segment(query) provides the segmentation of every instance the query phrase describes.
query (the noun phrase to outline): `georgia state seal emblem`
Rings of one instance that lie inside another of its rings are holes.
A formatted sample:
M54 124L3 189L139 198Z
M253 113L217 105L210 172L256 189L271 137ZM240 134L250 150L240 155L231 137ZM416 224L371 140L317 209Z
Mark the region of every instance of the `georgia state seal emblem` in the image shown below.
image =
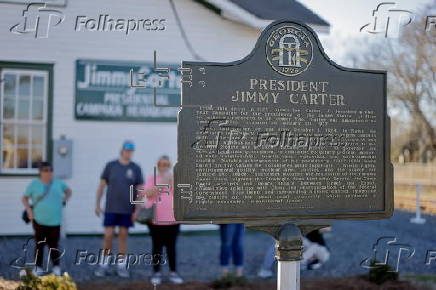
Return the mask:
M266 54L268 62L273 69L282 75L291 76L295 76L305 71L311 63L313 55L313 46L311 41L307 34L299 27L290 25L282 26L271 32L266 44Z

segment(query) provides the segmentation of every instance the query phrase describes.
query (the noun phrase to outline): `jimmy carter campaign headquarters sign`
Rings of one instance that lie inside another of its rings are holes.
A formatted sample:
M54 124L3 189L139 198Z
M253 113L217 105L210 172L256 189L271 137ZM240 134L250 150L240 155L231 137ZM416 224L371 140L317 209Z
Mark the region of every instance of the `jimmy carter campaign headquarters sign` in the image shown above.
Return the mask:
M162 78L157 72L153 71L153 64L149 63L122 62L95 60L76 60L76 78L75 113L76 119L87 120L126 121L176 122L178 107L159 107L159 105L178 105L180 101L180 75L176 74L178 65L164 64L170 69L169 78ZM156 107L154 103L153 88L157 88ZM139 83L145 88L131 87L131 83ZM137 79L131 79L132 75L141 77L140 83Z

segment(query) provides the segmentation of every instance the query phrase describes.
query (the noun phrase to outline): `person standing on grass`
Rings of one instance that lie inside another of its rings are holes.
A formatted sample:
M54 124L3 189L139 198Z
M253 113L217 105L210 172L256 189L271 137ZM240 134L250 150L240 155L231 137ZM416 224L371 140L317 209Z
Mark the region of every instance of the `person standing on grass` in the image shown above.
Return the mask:
M243 248L244 228L244 224L221 224L220 227L221 249L220 254L220 262L222 274L224 276L229 274L229 268L230 258L233 257L233 263L235 267L235 274L239 277L243 276Z
M118 226L118 257L126 257L127 251L128 228L132 227L138 212L130 201L130 186L138 186L144 183L141 168L131 160L135 149L134 143L130 141L125 141L122 146L119 159L107 163L102 173L96 196L96 205L95 212L98 217L104 212L104 219L103 223L104 229L103 252L104 256L94 274L99 277L106 275L109 267L109 259L111 255L114 231ZM127 263L126 259L116 259L120 260L117 266L117 274L121 277L129 278L129 273L127 269ZM107 186L105 211L103 211L100 206L102 197Z
M27 212L28 217L32 222L34 231L35 245L35 256L36 264L33 270L34 275L39 276L44 274L43 265L44 247L46 244L49 248L49 253L53 266L52 271L54 275L61 276L61 271L60 264L61 252L58 248L60 236L60 230L62 218L62 211L63 207L72 195L71 189L60 180L53 177L53 166L48 162L42 162L39 167L39 178L33 179L27 187L23 197L22 202ZM32 201L33 206L32 208L28 200Z
M183 283L183 279L176 273L176 243L180 225L175 222L173 206L173 176L171 172L171 165L169 157L164 155L159 158L157 164L157 170L156 177L152 175L148 177L142 191L146 198L146 202L145 207L149 208L155 205L153 221L148 225L152 240L153 272L150 281L153 285L161 284L162 280L161 268L162 258L163 247L165 247L168 258L169 266L170 270L169 277L170 282L177 284ZM170 188L164 187L159 188L154 184L168 184Z

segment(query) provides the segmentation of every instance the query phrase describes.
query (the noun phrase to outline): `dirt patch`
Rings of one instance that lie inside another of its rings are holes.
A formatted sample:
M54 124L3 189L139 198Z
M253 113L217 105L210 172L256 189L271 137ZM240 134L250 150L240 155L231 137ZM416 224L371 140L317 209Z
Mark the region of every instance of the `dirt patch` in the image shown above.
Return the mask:
M395 281L387 282L381 285L376 285L359 276L354 277L338 278L327 278L312 280L303 280L301 286L301 290L385 290L423 290L423 288L417 288L406 281ZM108 282L97 282L79 283L77 287L81 290L93 290L97 289L114 290L135 290L133 289L155 290L152 284L145 282L117 282L112 281ZM165 283L160 285L155 289L162 290L212 290L211 283L205 282L188 282L178 285ZM244 286L228 288L230 290L276 290L276 281L269 281L257 280L255 281L251 281Z
M20 282L16 281L12 281L4 280L4 279L0 277L0 290L5 290L14 289L20 285Z
M316 280L302 281L302 290L316 290L323 289L328 290L332 289L339 290L425 290L422 288L417 288L407 281L390 281L386 282L381 285L377 285L368 281L364 277L360 276L353 276L355 277L335 278L328 278Z

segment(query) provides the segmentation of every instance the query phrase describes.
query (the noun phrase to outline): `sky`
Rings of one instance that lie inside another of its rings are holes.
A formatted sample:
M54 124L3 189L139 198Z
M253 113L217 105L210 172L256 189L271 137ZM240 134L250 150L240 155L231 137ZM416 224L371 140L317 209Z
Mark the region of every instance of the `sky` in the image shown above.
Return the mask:
M353 43L359 43L359 41L371 41L371 38L384 37L378 35L370 34L364 31L360 32L360 28L366 24L372 22L373 18L372 13L380 3L392 2L397 5L393 8L407 10L414 12L425 6L431 0L391 0L387 1L373 0L298 0L303 4L329 22L331 26L329 35L321 35L320 38L327 53L332 59L340 64L345 61L343 56Z
M385 37L381 34L371 34L366 31L360 31L361 27L366 24L373 22L373 12L379 4L388 2L395 3L395 6L384 6L393 9L409 10L413 13L425 7L434 0L391 0L387 1L373 0L297 0L330 23L330 34L318 35L326 53L330 58L338 64L348 67L353 67L353 66L347 53L354 50L358 52L360 48L363 54L366 47L361 44L370 43ZM405 111L393 106L389 106L389 114L392 118L407 119L407 115ZM435 15L435 10L429 10L428 15ZM394 34L388 37L396 37ZM432 9L436 9L435 5ZM381 14L380 17L385 14Z

